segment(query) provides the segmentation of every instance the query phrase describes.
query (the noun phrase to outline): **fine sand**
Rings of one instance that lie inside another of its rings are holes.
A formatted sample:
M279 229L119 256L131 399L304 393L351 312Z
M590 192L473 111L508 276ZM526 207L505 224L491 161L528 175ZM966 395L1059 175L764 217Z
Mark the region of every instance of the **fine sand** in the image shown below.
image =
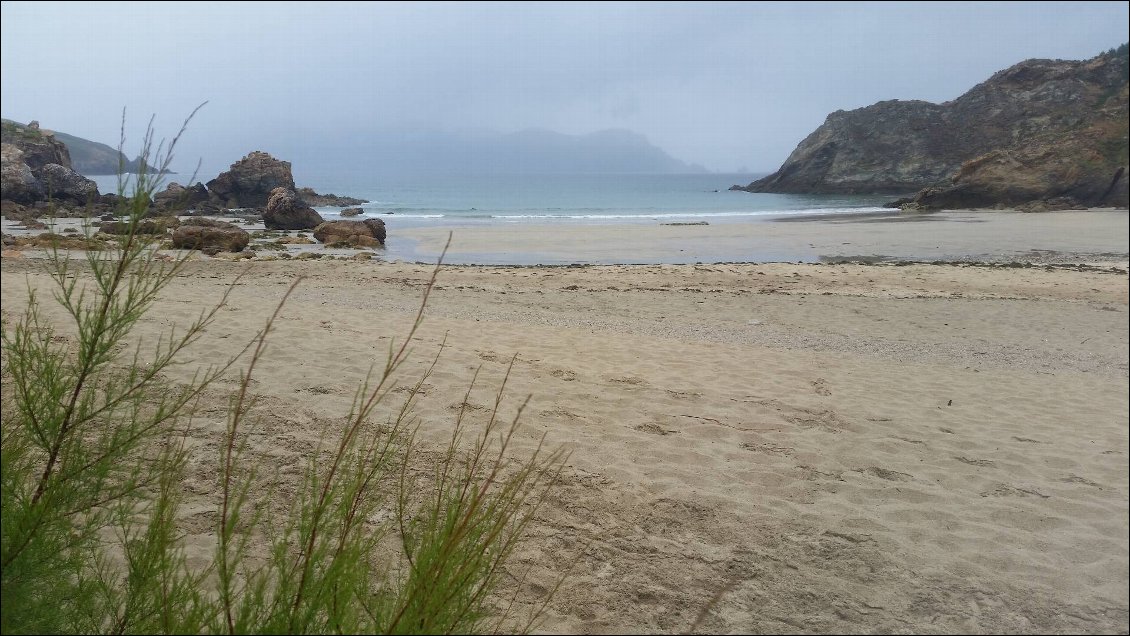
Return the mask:
M412 384L447 341L416 412L425 448L445 440L473 375L480 370L466 408L481 422L514 355L504 413L530 395L517 451L526 454L541 440L571 452L566 468L511 569L530 572L519 590L525 608L567 573L540 626L546 632L685 632L738 632L1126 632L1128 628L1128 281L1124 262L1094 266L780 264L553 267L445 267L400 382ZM348 412L358 382L408 330L432 268L407 263L291 261L237 263L201 258L173 281L140 331L150 341L171 324L185 324L244 272L219 320L191 353L199 364L217 361L254 335L297 275L305 277L283 310L253 387L261 426L253 444L292 480L321 434ZM227 381L201 404L182 522L193 563L212 552L217 437L224 425ZM11 320L26 303L26 285L47 288L41 261L5 251L2 276L4 319ZM191 364L172 373L173 381L190 376Z

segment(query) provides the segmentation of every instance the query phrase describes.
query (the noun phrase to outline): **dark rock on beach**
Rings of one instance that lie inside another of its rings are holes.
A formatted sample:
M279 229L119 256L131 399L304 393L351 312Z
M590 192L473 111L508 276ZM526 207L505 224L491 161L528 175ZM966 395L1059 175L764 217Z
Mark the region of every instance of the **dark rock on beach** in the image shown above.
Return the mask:
M266 229L272 229L291 230L312 229L324 222L323 218L300 198L292 189L277 187L271 193L262 216Z
M209 201L210 194L204 184L198 182L192 186L186 187L174 182L168 185L166 189L154 195L153 202L156 207L163 211L180 212L196 208L201 204Z
M99 196L97 186L94 181L79 174L68 167L54 163L49 163L33 171L49 199L80 204L85 204L92 201Z
M352 217L362 215L364 211L360 208L353 207L355 208L351 208L343 209L339 214L340 216L345 217Z
M169 229L177 228L180 224L179 220L175 217L165 217L153 219L143 219L138 222L136 228L136 234L157 235L166 234ZM120 235L128 233L130 228L130 222L112 220L107 222L102 222L99 226L99 231L107 234Z
M173 247L181 249L200 249L204 254L212 255L222 252L240 252L250 243L250 236L248 232L232 224L209 219L193 218L185 221L173 232L172 239Z
M326 245L344 244L354 247L372 247L383 246L386 238L386 229L383 219L367 219L363 221L333 221L322 223L314 229L313 234L316 239Z

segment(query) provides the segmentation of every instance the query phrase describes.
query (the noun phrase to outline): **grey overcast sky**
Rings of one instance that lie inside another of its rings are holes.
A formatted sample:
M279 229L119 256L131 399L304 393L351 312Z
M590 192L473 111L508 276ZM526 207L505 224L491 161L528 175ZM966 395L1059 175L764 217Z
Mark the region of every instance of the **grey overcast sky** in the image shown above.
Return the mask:
M199 157L207 167L225 166L252 149L270 150L272 140L359 134L399 127L510 132L535 127L576 135L616 127L639 132L675 157L721 171L771 171L833 110L858 108L885 99L951 100L999 70L1028 58L1086 59L1128 40L1128 2L900 3L520 3L140 2L134 3L2 2L2 115L20 122L37 119L45 127L116 145L122 108L127 108L127 136L136 142L149 116L156 113L159 135L171 135L195 105L208 100L181 144L175 169L190 169Z

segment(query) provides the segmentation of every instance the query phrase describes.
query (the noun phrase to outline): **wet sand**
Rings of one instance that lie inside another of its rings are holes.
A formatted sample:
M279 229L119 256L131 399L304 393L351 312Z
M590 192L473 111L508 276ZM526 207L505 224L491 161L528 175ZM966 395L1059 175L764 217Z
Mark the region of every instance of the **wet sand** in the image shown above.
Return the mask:
M676 263L747 262L814 262L847 256L882 257L894 259L1010 262L1039 260L1043 254L1054 261L1056 254L1073 253L1085 260L1127 260L1128 213L1124 210L1037 213L955 211L926 214L881 213L853 215L780 217L773 221L713 222L709 225L619 224L602 225L494 224L487 226L442 226L397 230L395 215L387 218L392 257L433 262L440 254L450 232L455 234L447 261L462 264ZM398 246L406 238L412 244Z

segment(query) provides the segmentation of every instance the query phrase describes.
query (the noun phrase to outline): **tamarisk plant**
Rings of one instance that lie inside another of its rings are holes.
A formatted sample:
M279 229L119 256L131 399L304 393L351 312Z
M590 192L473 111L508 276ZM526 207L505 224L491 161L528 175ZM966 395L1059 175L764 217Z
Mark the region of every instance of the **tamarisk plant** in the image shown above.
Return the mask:
M295 497L280 513L270 500L280 482L266 474L249 441L255 431L253 373L263 362L273 324L299 281L294 282L256 336L230 358L196 372L190 381L173 385L162 376L216 320L233 287L186 327L170 330L148 347L129 336L168 284L185 269L187 254L171 261L157 257L157 238L136 232L191 116L168 146L154 147L151 121L129 197L120 196L118 213L129 225L111 250L86 252L84 261L55 248L48 252L47 267L64 320L56 326L29 283L27 308L2 328L2 464L0 468L0 632L13 633L459 633L531 630L547 598L522 620L512 614L517 589L506 599L499 590L511 556L566 461L562 452L538 449L523 461L510 460L509 446L525 403L509 421L502 421L505 379L486 425L469 441L464 410L457 414L451 441L423 471L412 412L436 360L395 405L389 404L440 268L433 271L409 334L361 382L342 428L323 432L333 443L311 455ZM243 364L231 402L217 460L215 548L211 562L190 568L178 525L195 401L221 378ZM152 156L160 158L153 173L144 172Z

